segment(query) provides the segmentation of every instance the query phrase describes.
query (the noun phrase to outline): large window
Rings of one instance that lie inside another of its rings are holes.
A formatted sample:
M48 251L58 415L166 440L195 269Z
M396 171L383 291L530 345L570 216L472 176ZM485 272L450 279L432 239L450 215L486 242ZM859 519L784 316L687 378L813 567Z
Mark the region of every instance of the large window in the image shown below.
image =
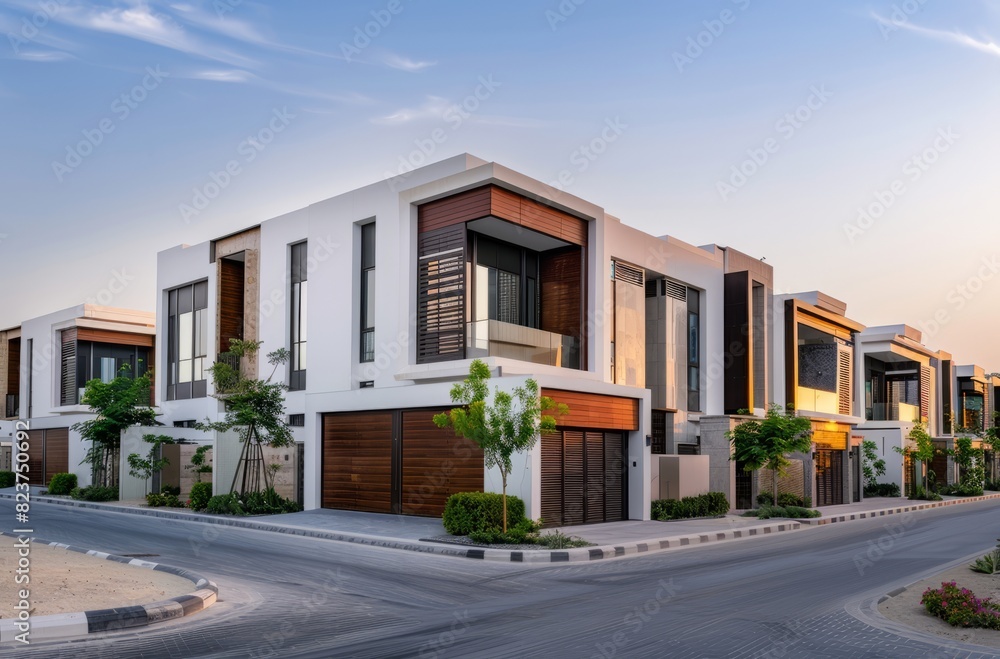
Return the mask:
M688 287L687 292L688 319L688 411L701 411L700 347L700 292Z
M307 329L308 287L307 277L308 271L308 259L307 242L302 242L291 246L290 255L290 367L289 390L302 390L306 388L307 345Z
M476 247L475 298L475 321L494 320L516 325L538 328L540 319L538 285L538 252L473 233Z
M360 362L370 362L375 360L375 258L376 254L375 245L375 222L364 224L361 228L361 332Z
M207 308L208 282L199 282L168 291L168 341L167 400L172 400L202 397L207 396L207 383L206 374L208 337L207 328Z

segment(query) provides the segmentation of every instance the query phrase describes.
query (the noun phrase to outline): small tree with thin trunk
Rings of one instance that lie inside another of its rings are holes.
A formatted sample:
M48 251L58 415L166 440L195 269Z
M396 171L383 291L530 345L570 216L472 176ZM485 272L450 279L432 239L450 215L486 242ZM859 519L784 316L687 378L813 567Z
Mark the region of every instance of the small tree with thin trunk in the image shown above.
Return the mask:
M790 463L786 455L795 452L808 452L811 448L811 423L809 419L797 416L790 406L785 412L777 404L772 404L763 418L755 417L742 422L726 434L733 447L732 459L744 463L745 470L754 471L764 468L772 470L772 503L777 504L778 498L778 477L783 474Z
M154 474L160 471L169 464L169 459L160 455L160 447L164 444L175 444L174 438L164 435L145 434L142 439L151 445L149 451L145 457L137 453L127 455L127 461L130 469L129 474L135 478L141 478L144 482L144 494L148 494L149 480Z
M245 494L273 489L269 471L264 461L263 447L285 447L293 444L294 438L285 418L284 393L287 387L283 383L271 382L278 366L288 361L288 351L282 348L267 354L267 360L274 368L266 380L245 377L241 372L225 361L217 361L210 369L216 391L214 396L224 402L226 409L224 420L215 422L207 421L198 425L199 429L225 432L236 428L243 446L229 493ZM240 360L245 357L255 359L261 342L230 339L230 353Z
M490 369L483 361L477 359L471 363L469 375L463 382L455 384L450 392L451 400L462 406L434 416L434 423L441 428L452 427L457 435L468 438L483 449L486 468L496 467L501 474L503 506L503 532L507 533L507 506L506 491L509 475L512 469L512 454L531 450L541 433L555 431L555 417L542 412L551 411L561 415L569 412L565 404L556 404L551 398L539 395L539 388L535 380L528 378L522 386L517 387L510 393L496 388L491 397L489 389Z
M937 475L930 470L930 463L938 452L931 437L922 422L916 422L906 437L912 443L902 447L894 446L893 450L902 455L910 458L922 466L921 473L926 469L928 481L937 479ZM930 489L930 482L924 484L925 489Z

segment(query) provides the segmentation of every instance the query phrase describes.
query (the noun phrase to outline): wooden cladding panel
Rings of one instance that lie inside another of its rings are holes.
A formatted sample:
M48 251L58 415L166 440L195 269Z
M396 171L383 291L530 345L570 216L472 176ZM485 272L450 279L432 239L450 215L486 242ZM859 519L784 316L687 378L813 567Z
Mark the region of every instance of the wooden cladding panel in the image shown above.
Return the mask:
M218 352L228 352L230 346L229 339L243 339L244 326L245 287L244 283L245 267L244 262L223 258L218 261L220 266L218 334L219 338Z
M393 425L391 412L327 414L323 416L322 485L322 507L384 513L392 512L392 466Z
M566 415L556 416L557 426L569 428L586 428L620 430L639 430L639 407L637 399L551 389L541 389L541 395L550 397L557 403L566 403L570 412Z
M109 344L145 347L153 347L155 338L154 335L140 334L100 329L81 327L76 328L78 340Z
M421 205L418 209L418 233L424 233L441 229L456 224L461 224L491 215L576 245L587 245L587 221L565 212L497 186L487 185Z
M582 293L583 281L581 248L571 247L564 250L554 250L540 254L540 305L541 311L540 328L546 331L578 338L582 338L581 330L583 297ZM586 351L581 345L581 355Z
M44 430L44 472L45 484L49 483L53 475L60 473L65 473L69 471L68 446L69 435L68 428L59 428Z
M416 410L402 412L402 513L407 514L439 517L443 512L447 498L456 492L482 491L484 478L484 453L473 441L455 435L453 429L443 429L436 426L432 418L434 414L446 410Z
M44 430L26 430L28 445L27 458L28 470L28 483L31 485L45 485L44 472Z
M16 395L19 393L20 353L20 347L21 345L20 338L8 340L7 375L7 393Z

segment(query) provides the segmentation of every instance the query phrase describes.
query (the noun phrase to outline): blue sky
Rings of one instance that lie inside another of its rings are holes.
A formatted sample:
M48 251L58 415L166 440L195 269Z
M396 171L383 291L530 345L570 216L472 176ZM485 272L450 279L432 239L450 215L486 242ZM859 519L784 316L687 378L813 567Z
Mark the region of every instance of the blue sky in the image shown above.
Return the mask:
M999 308L1000 188L997 184L1000 10L995 2L920 0L808 2L745 0L615 3L599 0L486 3L430 2L253 2L246 0L81 3L70 0L0 0L0 192L0 327L93 298L128 307L152 308L156 251L181 243L198 243L392 174L438 128L447 136L429 155L430 161L468 151L548 182L563 179L568 190L647 232L736 247L774 264L778 291L822 290L847 302L849 315L868 325L905 322L924 329L927 344L1000 371L995 310ZM194 209L197 195L234 159L239 169L204 209ZM599 155L580 152L610 124L618 127Z

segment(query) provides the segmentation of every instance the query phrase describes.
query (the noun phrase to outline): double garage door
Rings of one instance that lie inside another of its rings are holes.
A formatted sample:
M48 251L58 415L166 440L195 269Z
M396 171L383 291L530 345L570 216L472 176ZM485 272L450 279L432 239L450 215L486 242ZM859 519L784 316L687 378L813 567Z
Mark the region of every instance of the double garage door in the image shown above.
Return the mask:
M438 428L431 418L442 409L421 409L325 414L323 418L322 487L322 507L327 508L427 516L441 516L447 498L453 493L467 491L483 491L484 460L482 450L469 440L456 436L452 430Z

